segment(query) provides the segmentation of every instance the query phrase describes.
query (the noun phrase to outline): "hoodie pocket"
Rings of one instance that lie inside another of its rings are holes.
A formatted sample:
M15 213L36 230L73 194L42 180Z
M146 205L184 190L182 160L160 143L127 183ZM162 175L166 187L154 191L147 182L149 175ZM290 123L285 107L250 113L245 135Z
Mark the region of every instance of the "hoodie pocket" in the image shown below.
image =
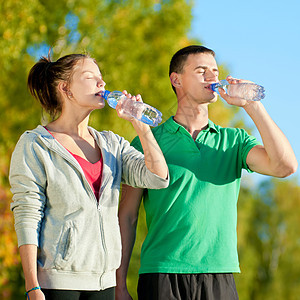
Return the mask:
M76 234L77 230L75 225L74 222L67 222L63 228L59 241L57 249L57 254L54 262L55 268L60 269L65 269L72 264L73 259L75 255L76 249Z

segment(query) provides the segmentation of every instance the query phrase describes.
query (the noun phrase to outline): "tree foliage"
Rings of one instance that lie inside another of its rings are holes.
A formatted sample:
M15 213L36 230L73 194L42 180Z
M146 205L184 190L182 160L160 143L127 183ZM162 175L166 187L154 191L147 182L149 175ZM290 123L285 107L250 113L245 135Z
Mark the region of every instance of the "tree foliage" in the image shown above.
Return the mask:
M261 183L257 192L250 192L249 188L242 188L239 201L238 236L238 240L240 257L240 261L242 273L236 276L237 284L241 299L250 300L254 299L261 300L299 299L300 281L300 229L299 225L300 203L300 188L295 181L273 179Z
M8 181L9 160L14 147L19 137L25 130L36 127L41 121L41 109L28 93L26 82L29 70L41 54L47 57L49 46L54 60L65 54L87 52L97 60L108 90L127 90L133 94L141 93L144 101L158 108L163 114L163 122L176 112L177 103L168 78L168 69L171 56L179 49L190 44L201 42L187 38L192 18L192 2L187 0L105 0L101 1L81 0L30 0L26 1L8 0L1 0L0 38L0 59L1 63L0 74L0 119L2 124L0 134L0 299L23 299L24 286L13 225L13 218L9 207L11 200ZM265 209L270 208L246 189L241 197L251 198L248 204L252 209L243 211L244 219L240 235L241 239L242 265L245 264L245 276L256 277L262 259L247 261L246 249L254 258L259 248L263 253L263 247L269 246L260 239L256 231L251 230L254 223L258 226L272 226L259 224L258 220L270 222L276 227L269 210L269 219L257 219L255 203ZM135 133L130 123L117 118L116 111L106 106L103 110L93 112L91 116L91 125L100 130L111 130L130 140L134 137ZM279 226L276 230L282 230L280 237L286 244L285 248L280 248L277 264L277 271L286 264L295 269L295 265L289 264L287 255L294 253L298 247L289 238L299 239L299 233L290 226L298 221L295 214L292 223L284 223L293 230L288 234ZM146 229L143 212L141 209L138 236L129 273L129 288L134 293L139 265L140 248ZM221 100L210 107L210 118L219 125L226 126L240 120L234 119L238 109L225 105ZM286 275L283 271L273 272L268 271L264 276L271 282L268 287L276 290L279 294L285 292L284 287L272 282ZM277 192L278 222L289 215L289 210L294 208L278 200L285 195L278 191L284 191L283 185ZM252 236L258 248L245 247L245 242L248 236ZM241 279L238 283L245 294L254 293ZM221 77L228 73L221 65ZM274 232L272 236L274 243L279 243ZM263 269L259 274L264 274L267 269ZM247 203L242 201L241 208Z

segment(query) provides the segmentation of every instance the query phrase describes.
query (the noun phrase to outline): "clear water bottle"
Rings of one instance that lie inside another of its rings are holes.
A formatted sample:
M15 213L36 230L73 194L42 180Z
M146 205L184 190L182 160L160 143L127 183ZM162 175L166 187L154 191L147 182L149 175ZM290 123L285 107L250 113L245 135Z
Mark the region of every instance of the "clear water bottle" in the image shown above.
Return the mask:
M122 108L125 113L130 115L140 121L151 126L156 127L162 120L162 113L155 108L149 105L142 102L133 101L125 96L122 92L118 91L113 91L111 92L106 90L106 91L101 92L101 97L105 99L109 105L111 107L115 109L119 101L123 102L122 103Z
M210 87L213 91L218 91L217 89L220 87L226 90L226 91L229 96L242 98L246 100L259 101L265 97L265 93L264 95L265 90L263 86L258 85L254 83L244 83L230 84L225 80L221 80L220 82L211 84Z

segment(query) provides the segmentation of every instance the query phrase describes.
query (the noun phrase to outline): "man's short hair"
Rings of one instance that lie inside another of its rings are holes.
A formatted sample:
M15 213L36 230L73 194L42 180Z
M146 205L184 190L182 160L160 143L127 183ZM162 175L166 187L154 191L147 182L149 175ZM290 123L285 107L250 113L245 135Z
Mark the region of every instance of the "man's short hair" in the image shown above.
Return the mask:
M190 45L179 50L174 54L170 62L169 69L169 77L173 72L181 74L183 70L184 66L184 65L189 55L194 54L206 53L211 54L214 58L216 53L212 50L203 46L197 45ZM175 93L176 93L176 91L173 85L172 86L172 87Z

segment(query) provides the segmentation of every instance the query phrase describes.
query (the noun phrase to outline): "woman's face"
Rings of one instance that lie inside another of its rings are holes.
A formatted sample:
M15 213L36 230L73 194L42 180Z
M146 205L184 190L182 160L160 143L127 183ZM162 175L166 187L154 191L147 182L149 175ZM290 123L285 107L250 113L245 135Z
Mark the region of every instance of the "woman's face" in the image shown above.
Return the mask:
M77 63L74 69L73 75L69 86L67 94L72 103L75 103L83 108L84 107L91 109L102 109L105 105L104 100L98 93L101 91L105 90L105 83L102 78L102 76L98 67L94 61L90 58L85 58Z

